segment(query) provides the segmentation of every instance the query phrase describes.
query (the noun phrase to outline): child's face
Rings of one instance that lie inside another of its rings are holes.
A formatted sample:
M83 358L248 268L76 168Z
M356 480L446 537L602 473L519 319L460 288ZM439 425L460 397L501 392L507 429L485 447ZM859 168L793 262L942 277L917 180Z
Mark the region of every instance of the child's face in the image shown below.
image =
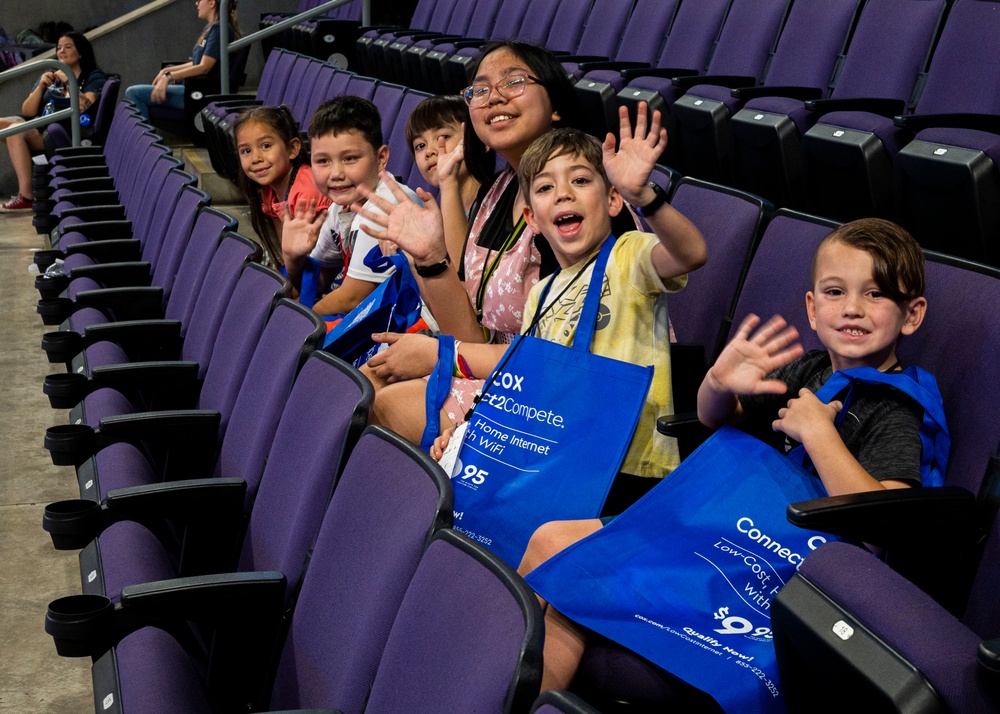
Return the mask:
M302 149L297 137L287 145L270 126L260 122L247 122L241 126L237 134L237 151L243 172L253 181L262 186L270 186L277 191L284 191L292 169L292 163Z
M867 366L885 370L896 362L895 349L899 336L911 334L920 326L926 307L926 300L922 297L899 303L884 295L875 282L872 258L868 253L837 241L825 243L817 257L814 289L805 295L810 324L830 354L833 370Z
M412 144L412 149L415 161L420 172L424 179L434 187L439 187L440 184L436 168L438 160L438 148L440 139L445 138L445 151L450 152L462 141L462 125L452 122L439 127L422 132L415 137Z
M378 173L385 168L389 154L388 146L382 146L377 150L356 130L333 133L311 138L311 164L314 178L319 189L336 204L348 208L352 203L365 201L358 191L360 185L374 192L379 180Z
M543 234L548 241L561 267L565 268L587 258L609 235L612 216L617 215L623 205L621 197L615 189L608 189L597 170L586 160L576 154L566 154L549 159L531 183L528 205L524 210L526 221L534 232Z

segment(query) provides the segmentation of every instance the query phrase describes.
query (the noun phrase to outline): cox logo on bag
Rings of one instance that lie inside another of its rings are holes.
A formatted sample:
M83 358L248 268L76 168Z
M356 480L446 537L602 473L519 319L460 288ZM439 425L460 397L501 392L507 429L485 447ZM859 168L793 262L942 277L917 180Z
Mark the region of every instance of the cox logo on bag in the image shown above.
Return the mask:
M508 390L520 392L523 391L523 376L506 372L498 372L493 382L494 385Z

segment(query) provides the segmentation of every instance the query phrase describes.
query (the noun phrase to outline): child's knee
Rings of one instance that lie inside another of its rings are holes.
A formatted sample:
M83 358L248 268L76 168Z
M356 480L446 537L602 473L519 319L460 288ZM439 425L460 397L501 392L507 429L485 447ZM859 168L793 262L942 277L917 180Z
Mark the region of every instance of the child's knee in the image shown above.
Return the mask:
M553 556L583 538L599 529L602 525L599 519L569 521L552 521L544 524L537 528L530 538L523 557L518 569L518 573L524 576Z

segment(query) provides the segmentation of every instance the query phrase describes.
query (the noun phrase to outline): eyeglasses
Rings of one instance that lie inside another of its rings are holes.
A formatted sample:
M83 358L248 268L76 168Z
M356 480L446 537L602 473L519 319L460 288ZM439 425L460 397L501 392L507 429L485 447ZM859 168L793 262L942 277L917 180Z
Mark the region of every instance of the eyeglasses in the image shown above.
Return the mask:
M473 108L485 106L493 89L497 91L503 98L508 100L523 94L529 81L539 83L537 79L529 75L523 74L509 75L498 83L491 85L484 83L476 83L462 90L462 95L469 106Z

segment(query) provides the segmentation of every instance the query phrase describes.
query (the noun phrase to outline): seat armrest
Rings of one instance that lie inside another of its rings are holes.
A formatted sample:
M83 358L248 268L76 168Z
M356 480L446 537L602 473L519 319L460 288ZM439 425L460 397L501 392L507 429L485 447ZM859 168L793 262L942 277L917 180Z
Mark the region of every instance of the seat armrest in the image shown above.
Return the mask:
M78 232L92 242L96 242L104 240L133 239L133 223L128 220L102 220L81 223L77 223L66 226L62 233ZM75 246L71 246L66 249L66 253L70 254L75 250L83 250Z
M96 166L107 166L104 154L91 152L74 155L64 154L62 149L58 149L58 153L62 154L62 158L58 162L52 165L61 167L65 169Z
M629 69L639 69L650 68L650 64L641 62L619 61L610 60L608 61L586 61L578 63L578 69L585 73L598 70L614 70L621 71Z
M894 117L894 124L914 132L929 128L956 128L969 129L1000 134L1000 116L984 114L958 113L950 114L906 115Z
M108 204L98 205L81 205L77 204L75 207L69 208L60 211L55 215L61 220L68 217L80 217L84 222L105 221L109 221L113 220L117 221L126 220L125 210L123 206L117 204L113 205Z
M117 319L147 319L162 316L163 287L155 286L140 286L136 287L106 288L99 290L82 291L76 295L76 306L112 310Z
M151 267L149 263L144 261L100 263L73 268L70 274L71 279L87 277L107 287L149 286L152 278Z
M976 528L976 498L968 491L959 487L889 489L815 499L789 504L786 514L789 521L799 527L831 533L848 539L890 548L898 544L909 545L931 541L938 544L945 540L959 545L973 541Z
M141 257L141 246L138 240L128 238L118 239L100 240L74 244L67 247L65 255L79 254L88 256L97 262L139 261Z
M55 188L58 190L65 190L72 193L84 191L113 191L117 194L113 179L107 176L68 178L60 183Z
M71 167L57 173L53 178L60 178L68 181L95 178L110 178L109 169L106 164L102 165L77 167Z
M469 38L455 42L455 48L458 49L480 47L486 43L486 40L479 38Z
M71 202L75 207L79 208L91 206L121 206L118 202L119 195L117 191L113 190L100 190L96 191L86 191L78 192L65 196L59 200ZM66 215L72 215L61 212L59 216ZM65 210L73 210L71 207Z
M87 346L99 341L109 341L120 345L131 355L130 345L135 344L143 346L150 350L166 351L171 349L175 355L180 347L180 330L181 324L179 320L152 319L148 320L127 320L91 325L87 327L83 335L83 345Z
M628 80L640 77L657 77L671 79L676 77L691 76L698 76L698 71L693 69L683 68L639 68L635 69L626 69L621 71L621 76Z
M905 111L905 103L901 100L878 98L856 98L852 99L820 99L807 101L805 106L809 110L821 116L831 112L848 111L855 111L866 112L888 117L892 117Z
M138 389L150 395L154 395L165 400L160 409L180 408L192 402L198 381L199 364L193 361L151 361L99 366L92 370L91 379L95 388L112 387L119 390Z
M721 86L733 88L740 87L747 87L755 85L757 79L751 76L727 75L707 75L703 76L686 76L673 78L672 83L675 87L690 88L697 85L706 85Z
M766 86L754 87L749 86L731 89L731 96L746 101L761 97L775 96L801 100L801 101L816 100L822 98L822 90L814 87L779 86Z

